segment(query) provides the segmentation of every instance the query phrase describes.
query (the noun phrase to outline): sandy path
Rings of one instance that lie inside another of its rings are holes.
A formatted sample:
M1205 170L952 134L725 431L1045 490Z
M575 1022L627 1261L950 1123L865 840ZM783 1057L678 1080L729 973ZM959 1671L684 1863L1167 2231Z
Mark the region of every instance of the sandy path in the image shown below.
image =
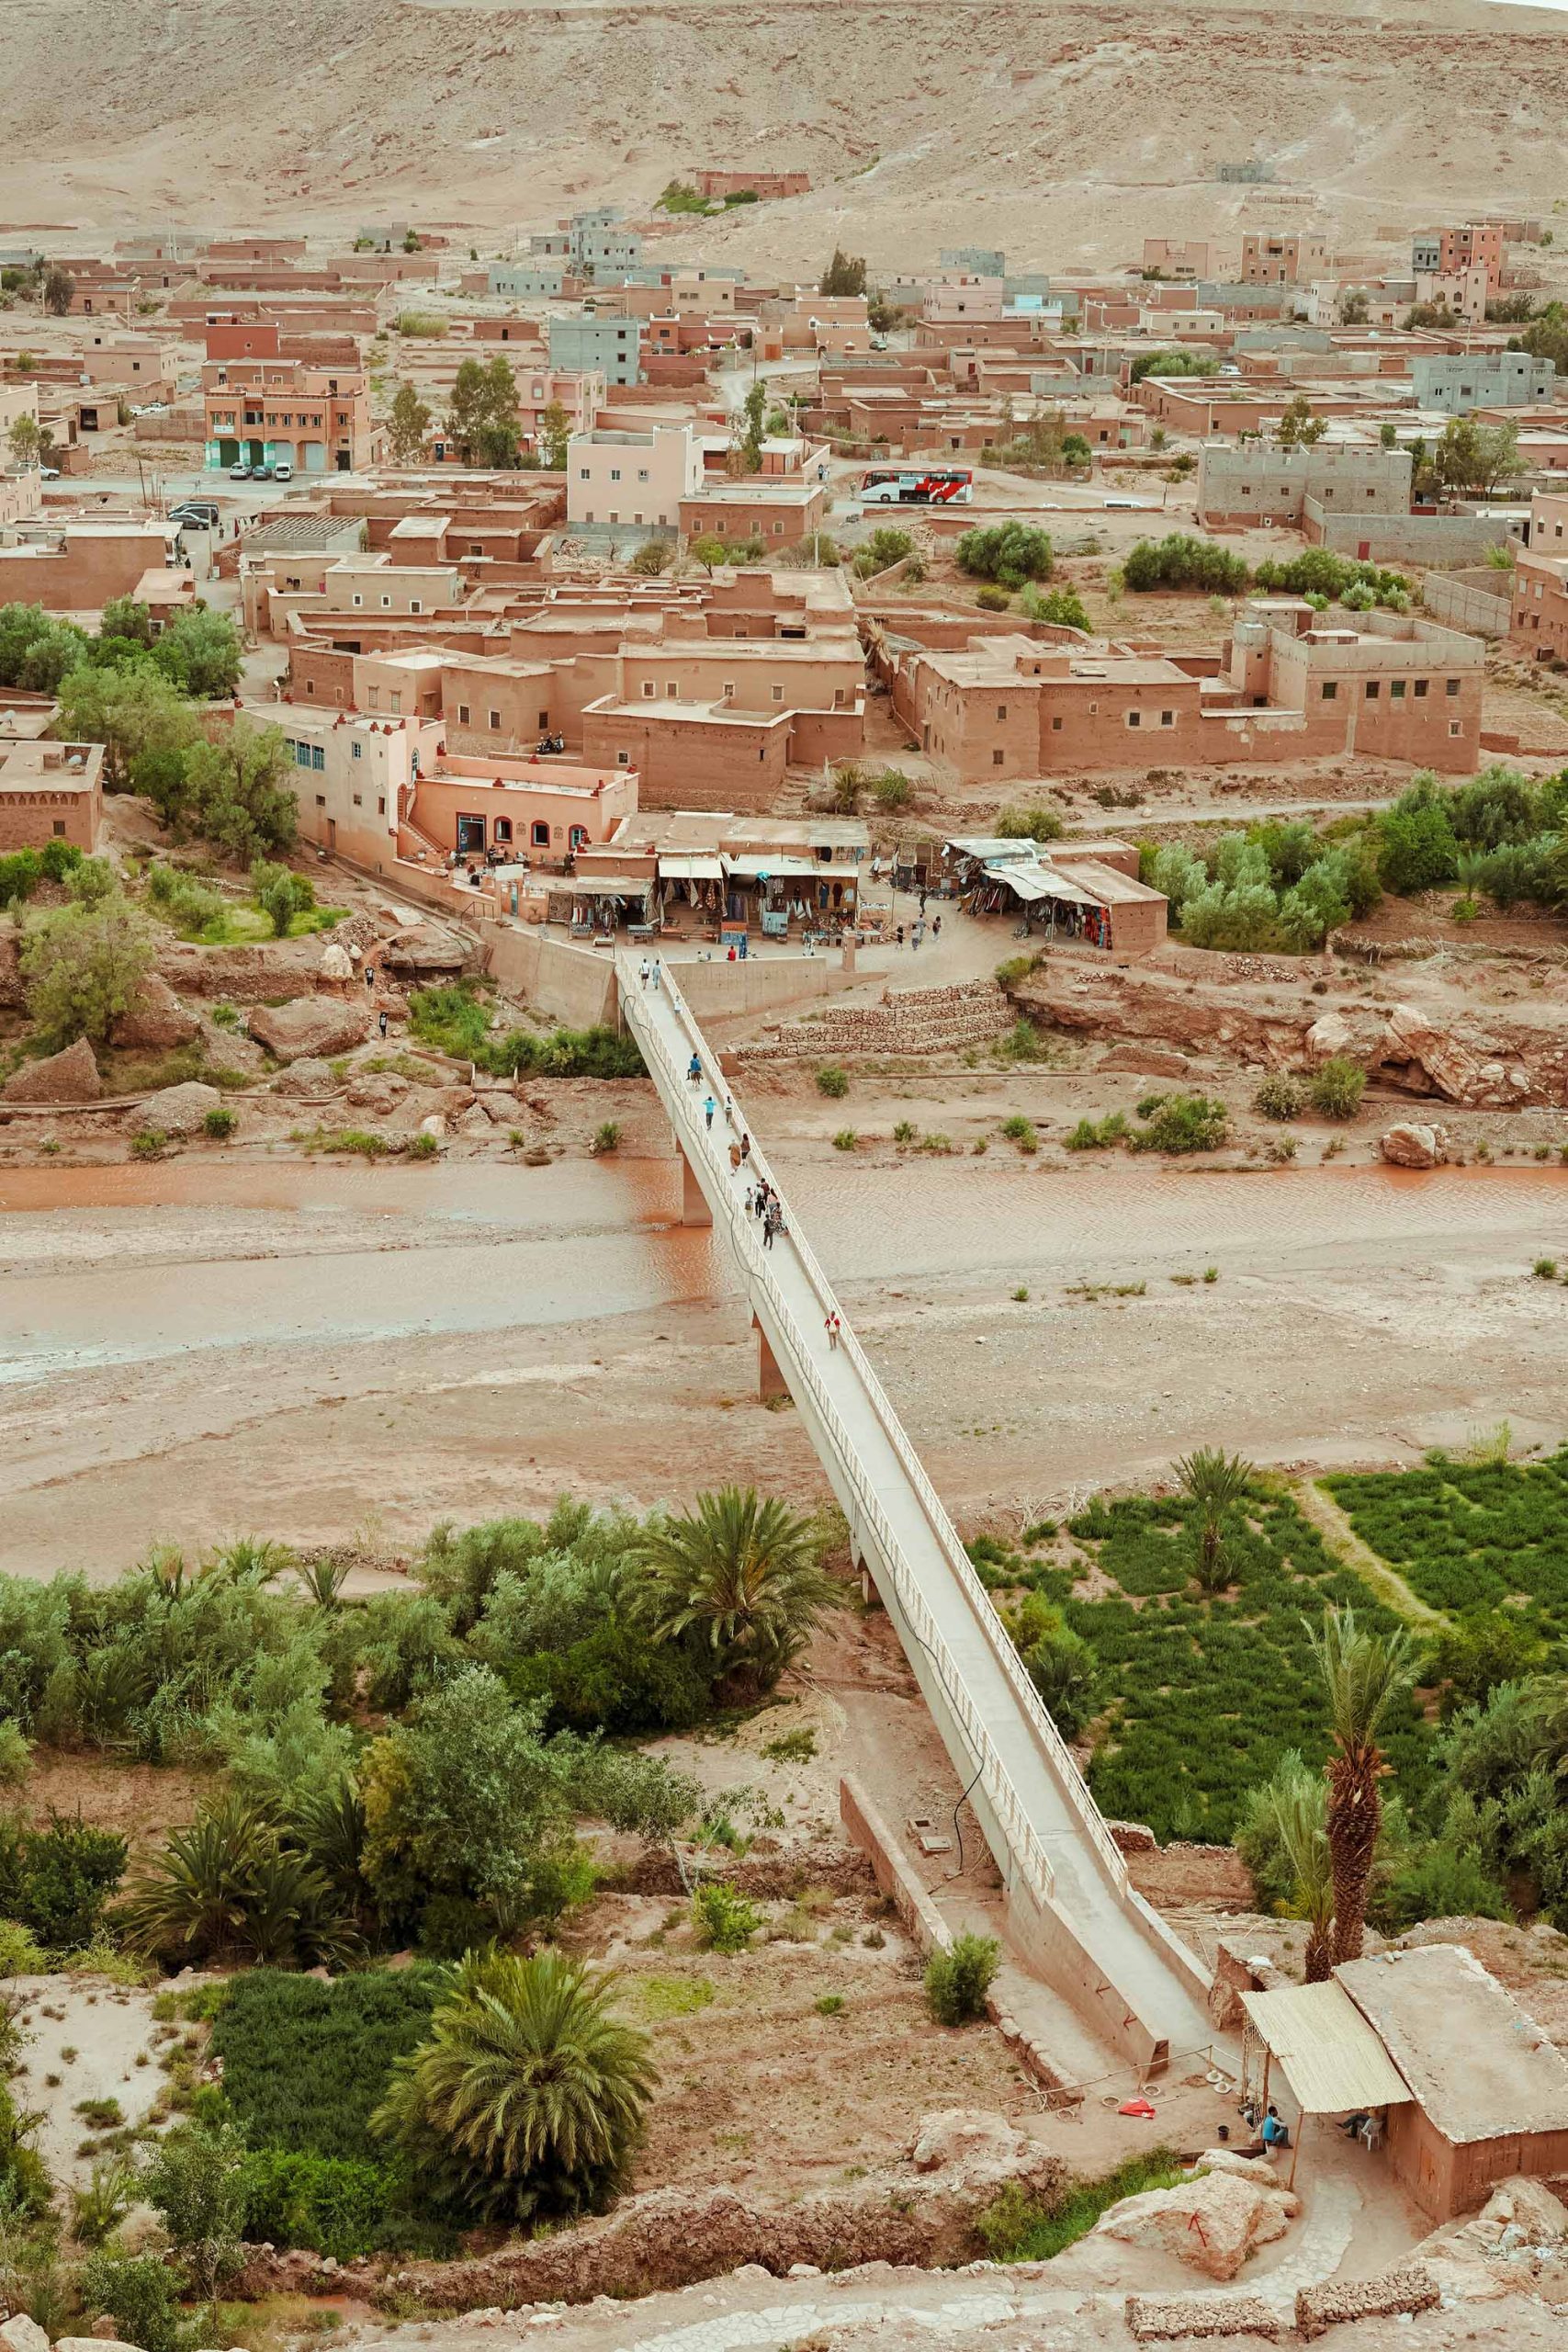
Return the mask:
M370 1179L272 1167L267 1209L88 1209L0 1218L0 1369L9 1368L0 1442L4 1566L34 1574L73 1565L113 1575L160 1535L198 1545L246 1529L320 1543L359 1530L406 1544L444 1513L465 1519L545 1503L564 1488L647 1502L731 1476L818 1493L821 1476L793 1415L755 1402L753 1340L711 1236L663 1226L674 1193L670 1164L566 1167L576 1213L508 1175L504 1224L491 1171L450 1171L443 1215L366 1220L346 1230L338 1213ZM1194 1175L1112 1167L1048 1173L1023 1164L918 1163L890 1172L789 1160L780 1162L821 1253L940 1487L960 1513L1062 1504L1098 1483L1138 1478L1193 1442L1224 1441L1276 1463L1399 1459L1507 1417L1526 1442L1560 1434L1568 1291L1529 1278L1533 1257L1562 1247L1564 1191L1559 1175L1472 1170L1398 1182L1371 1170ZM1081 1285L1140 1283L1144 1295L1086 1296ZM385 1210L403 1197L381 1170L372 1195ZM307 1186L308 1208L284 1208L287 1175ZM1213 1262L1218 1282L1174 1284Z

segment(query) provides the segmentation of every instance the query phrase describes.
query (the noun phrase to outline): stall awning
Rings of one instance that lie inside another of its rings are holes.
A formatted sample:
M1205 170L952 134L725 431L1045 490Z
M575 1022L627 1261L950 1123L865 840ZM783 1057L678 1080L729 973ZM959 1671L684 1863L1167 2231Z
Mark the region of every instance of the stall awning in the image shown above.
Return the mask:
M634 898L645 898L649 885L645 877L590 876L575 877L560 886L559 895L577 897L598 895Z
M764 854L741 856L723 855L724 871L733 878L743 880L819 877L828 879L851 880L855 878L855 868L835 868L813 859L790 854L768 855Z
M1053 895L1048 878L1041 869L1032 864L1007 867L987 864L983 869L987 879L1008 886L1020 899L1030 902Z
M723 872L723 863L718 854L660 854L658 859L659 872L660 879L721 879Z
M1341 1984L1331 1982L1259 1992L1244 1992L1240 1996L1250 2021L1280 2066L1304 2112L1330 2115L1411 2102L1412 2094L1383 2044Z

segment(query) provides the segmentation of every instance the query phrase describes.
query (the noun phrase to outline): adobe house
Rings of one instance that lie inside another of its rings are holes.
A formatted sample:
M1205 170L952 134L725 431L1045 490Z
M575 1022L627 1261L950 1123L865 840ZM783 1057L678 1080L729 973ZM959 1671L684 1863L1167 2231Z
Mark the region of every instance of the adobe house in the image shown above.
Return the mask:
M1304 2148L1309 2166L1314 2135L1370 2115L1394 2178L1438 2224L1481 2207L1495 2183L1516 2175L1551 2180L1568 2171L1568 2059L1466 1947L1437 1943L1340 1963L1327 1983L1239 1992L1247 2022L1246 2077L1263 2103L1275 2099L1297 2143L1291 2171Z
M0 735L0 854L46 846L52 840L62 840L90 854L96 850L103 815L102 771L105 747Z

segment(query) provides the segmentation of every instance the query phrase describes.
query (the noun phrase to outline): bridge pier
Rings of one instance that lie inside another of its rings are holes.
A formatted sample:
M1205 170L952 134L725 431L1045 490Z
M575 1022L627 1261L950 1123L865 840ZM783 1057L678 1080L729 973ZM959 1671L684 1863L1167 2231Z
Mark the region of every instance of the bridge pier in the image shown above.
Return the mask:
M761 1402L767 1403L789 1396L788 1385L773 1351L766 1333L754 1313L751 1324L757 1334L759 1370L759 1397Z
M688 1227L712 1227L712 1213L692 1164L684 1152L677 1146L682 1171L682 1223Z

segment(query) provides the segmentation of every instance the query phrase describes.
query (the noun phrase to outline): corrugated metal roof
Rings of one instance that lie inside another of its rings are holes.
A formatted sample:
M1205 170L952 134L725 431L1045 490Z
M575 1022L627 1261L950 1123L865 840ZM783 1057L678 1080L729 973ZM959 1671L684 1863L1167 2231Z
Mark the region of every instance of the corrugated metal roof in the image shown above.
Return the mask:
M1241 1994L1248 2018L1282 2069L1303 2110L1314 2114L1335 2113L1411 2102L1413 2095L1383 2045L1349 1996L1337 1982Z

